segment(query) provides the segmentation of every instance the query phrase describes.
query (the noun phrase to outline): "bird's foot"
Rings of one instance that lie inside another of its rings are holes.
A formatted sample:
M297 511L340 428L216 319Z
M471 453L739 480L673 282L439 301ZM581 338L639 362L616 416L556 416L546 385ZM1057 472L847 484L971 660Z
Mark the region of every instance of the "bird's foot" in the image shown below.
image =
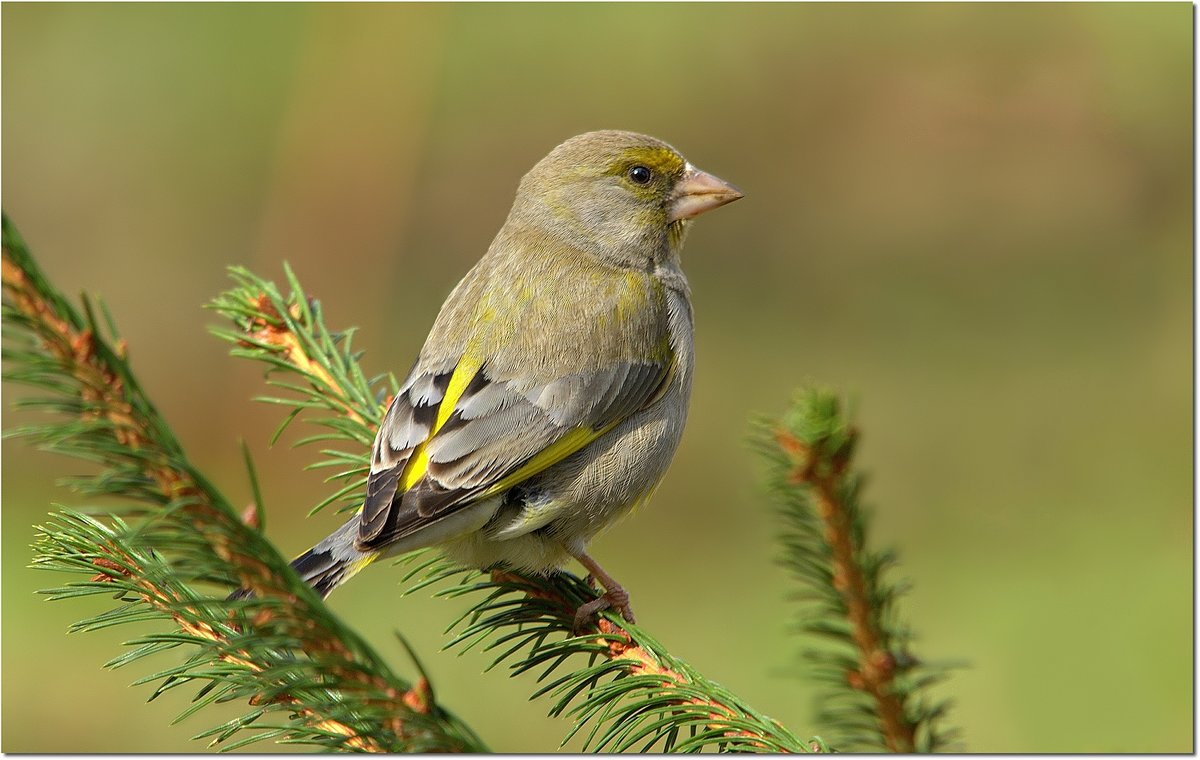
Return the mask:
M598 613L607 609L613 609L630 623L634 623L635 619L630 604L630 597L627 591L619 585L614 585L598 598L582 605L576 610L572 631L574 635L582 634Z
M582 605L577 609L572 627L573 635L580 635L591 622L593 617L599 612L610 608L616 610L628 623L634 623L634 618L630 604L630 598L628 592L608 574L580 547L567 547L568 552L589 572L587 582L590 587L592 581L598 581L605 589L605 593L598 598Z

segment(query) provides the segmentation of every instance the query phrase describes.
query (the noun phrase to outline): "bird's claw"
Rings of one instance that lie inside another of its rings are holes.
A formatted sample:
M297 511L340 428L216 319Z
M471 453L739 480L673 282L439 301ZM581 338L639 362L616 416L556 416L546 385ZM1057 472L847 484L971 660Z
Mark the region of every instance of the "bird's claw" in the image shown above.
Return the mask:
M635 619L630 604L629 593L619 586L607 591L599 597L580 606L576 612L572 629L573 635L581 635L598 612L608 609L613 609L630 623L634 623Z

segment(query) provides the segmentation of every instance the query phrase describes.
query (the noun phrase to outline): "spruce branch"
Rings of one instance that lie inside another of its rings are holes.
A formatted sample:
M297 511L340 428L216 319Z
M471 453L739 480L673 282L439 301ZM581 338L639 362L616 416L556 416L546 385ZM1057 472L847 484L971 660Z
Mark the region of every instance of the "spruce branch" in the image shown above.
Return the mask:
M594 750L697 751L706 748L762 752L824 751L828 748L818 739L807 743L682 662L646 633L612 613L604 613L590 632L572 636L575 609L596 597L596 590L564 572L546 578L504 571L487 574L464 570L426 552L406 556L408 593L460 576L458 582L439 592L440 596L483 596L451 629L461 628L448 646L464 651L477 646L501 650L488 669L507 661L511 676L539 668L539 683L564 670L533 694L556 698L550 715L566 715L575 721L563 744L590 726L583 746ZM302 439L295 444L339 442L357 448L357 453L325 448L316 466L337 468L329 479L341 483L314 511L337 499L352 507L361 504L366 478L368 448L389 399L376 389L382 378L365 379L350 344L351 332L332 332L325 326L319 302L308 296L293 273L287 269L288 292L242 268L232 268L235 286L215 299L211 307L231 320L233 327L213 329L214 334L232 344L232 354L268 364L268 384L289 391L289 396L259 398L286 408L284 427L300 417L325 429L323 434ZM388 392L397 392L393 378Z
M390 398L381 399L375 389L386 381L391 394L398 389L393 376L364 377L359 364L360 354L352 350L353 329L335 333L325 327L319 302L304 295L295 274L284 264L290 294L284 297L275 283L256 276L240 266L229 270L237 286L216 297L209 306L232 322L232 327L211 327L212 334L232 344L231 355L263 362L268 366L267 385L286 391L287 396L257 396L256 400L287 408L284 419L272 437L273 444L300 415L324 432L300 439L295 445L340 442L351 447L351 451L325 448L320 453L325 458L311 464L307 469L336 468L329 481L342 481L344 485L313 506L310 515L339 500L347 510L360 506L369 468L364 454L373 442L374 432Z
M77 632L120 624L166 619L175 623L176 631L146 634L127 642L133 648L107 663L109 667L123 666L149 655L187 645L194 651L188 660L137 680L135 684L159 683L151 698L195 680L204 685L178 721L216 702L248 701L252 711L194 736L228 751L267 739L360 751L461 751L480 748L471 734L432 702L431 689L424 679L409 687L355 650L355 643L311 620L300 626L292 610L299 600L272 595L233 610L220 598L206 597L181 581L179 567L148 546L167 539L177 546L178 534L150 537L117 519L110 526L80 513L62 509L46 526L38 528L37 567L77 574L95 573L88 579L41 592L56 600L115 592L122 605L71 626ZM244 728L252 732L236 741L227 741ZM288 714L282 722L270 722L281 715Z
M709 748L723 751L783 753L830 751L820 738L804 743L776 721L764 715L672 654L646 631L609 613L598 619L594 629L580 635L573 634L576 608L595 597L595 588L565 572L542 578L503 570L465 572L444 561L420 562L421 555L408 559L422 569L407 575L423 577L417 588L461 574L461 578L436 594L444 597L484 596L446 630L456 632L446 647L464 652L474 648L496 653L486 670L505 664L511 676L534 673L540 686L530 699L546 696L554 700L549 715L570 717L574 723L559 747L582 735L584 751L692 752Z
M768 486L780 506L778 510L785 523L783 562L806 588L800 598L808 602L800 624L803 631L831 642L834 648L805 650L813 672L829 685L817 722L835 729L835 744L844 750L933 751L946 748L958 733L941 725L950 703L929 698L928 688L946 677L948 666L923 664L911 651L912 632L900 621L896 603L906 587L888 580L885 572L897 559L893 551L874 551L867 547L867 521L858 503L864 477L850 467L859 432L845 419L836 396L825 391L810 389L799 392L792 406L780 421L760 423L754 442L769 463Z
M6 379L34 387L40 394L19 404L56 414L51 421L8 432L29 437L43 448L97 463L100 473L74 481L83 494L122 497L135 524L113 516L111 525L70 510L62 510L37 532L34 566L86 577L47 591L53 600L117 592L117 606L74 627L81 630L158 620L173 624L170 632L145 635L128 643L135 648L108 663L115 667L182 646L191 648L190 659L138 681L160 683L154 695L194 681L202 686L189 713L214 702L249 701L251 712L199 735L220 744L247 728L250 733L222 748L228 749L266 738L344 749L387 751L470 751L483 747L469 729L434 701L428 685L413 686L394 675L364 642L342 626L258 531L243 523L223 496L191 464L169 427L138 385L110 319L102 326L88 300L79 312L48 282L10 221L4 217L2 261ZM257 596L230 602L223 596L232 585L252 588ZM216 596L197 590L216 585Z

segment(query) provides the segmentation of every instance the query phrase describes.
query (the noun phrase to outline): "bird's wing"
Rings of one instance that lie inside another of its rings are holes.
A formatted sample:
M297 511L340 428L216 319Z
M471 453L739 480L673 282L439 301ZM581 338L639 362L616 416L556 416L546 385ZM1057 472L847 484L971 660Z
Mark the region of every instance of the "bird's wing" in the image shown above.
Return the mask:
M603 368L566 375L550 382L534 383L490 378L486 362L466 354L452 368L425 370L418 363L390 406L375 441L365 503L362 510L358 543L362 549L382 547L450 514L470 503L502 492L573 454L659 398L669 385L675 359L612 362Z

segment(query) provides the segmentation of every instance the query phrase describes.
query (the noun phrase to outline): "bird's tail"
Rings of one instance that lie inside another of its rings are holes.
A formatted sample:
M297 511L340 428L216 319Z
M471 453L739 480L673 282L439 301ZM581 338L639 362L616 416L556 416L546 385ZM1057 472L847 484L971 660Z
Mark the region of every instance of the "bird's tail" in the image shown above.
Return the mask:
M296 572L319 593L322 598L327 597L331 591L370 564L378 557L378 553L364 553L353 551L357 556L348 556L336 554L333 550L314 547L298 557L291 563Z
M357 514L332 534L292 561L291 565L305 582L309 583L323 599L336 588L380 557L380 552L361 552L354 546L358 532L359 518ZM240 599L252 596L253 592L246 589L238 589L228 599Z

